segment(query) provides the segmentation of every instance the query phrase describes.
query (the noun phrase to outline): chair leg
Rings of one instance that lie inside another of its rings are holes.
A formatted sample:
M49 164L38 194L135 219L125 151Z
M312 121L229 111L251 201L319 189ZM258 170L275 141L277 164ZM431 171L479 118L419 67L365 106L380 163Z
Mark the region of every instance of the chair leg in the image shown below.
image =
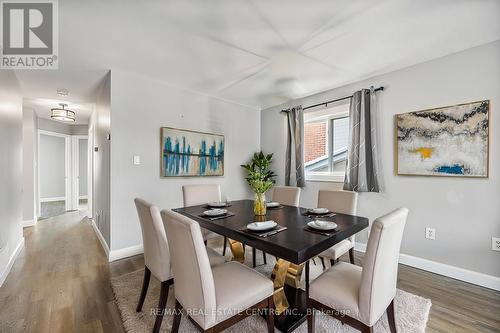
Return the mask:
M264 264L267 264L267 261L266 254L267 253L263 252L262 251Z
M252 250L252 260L253 268L257 267L256 266L256 248L253 247Z
M320 258L322 264L323 270L326 269L326 265L325 264L324 259L325 258L321 257Z
M392 300L387 309L387 313L388 321L391 333L395 333L397 332L396 327L395 315L394 310L394 300Z
M225 256L226 252L227 242L227 237L224 236L224 242L222 255Z
M175 304L174 317L171 330L172 333L176 333L178 332L182 316L182 311L181 313L182 308L181 304L176 300Z
M331 259L330 258L330 263L332 267L335 265L335 260Z
M136 312L140 312L142 309L143 305L147 292L150 280L151 273L148 267L146 266L145 265L144 271L144 275L142 288L138 303L136 310Z
M314 333L315 329L315 321L314 308L313 308L311 303L308 301L307 318L307 329L308 333Z
M153 333L159 333L165 311L165 309L168 297L169 289L171 282L172 281L168 280L166 281L161 282L161 287L159 300L156 317L155 324L154 323Z
M274 324L274 301L273 296L269 296L271 297L268 297L268 306L267 318L267 323L268 333L274 333L275 329Z
M355 264L354 259L354 251L353 253L354 249L352 248L350 248L349 251L349 255L350 263L354 265Z

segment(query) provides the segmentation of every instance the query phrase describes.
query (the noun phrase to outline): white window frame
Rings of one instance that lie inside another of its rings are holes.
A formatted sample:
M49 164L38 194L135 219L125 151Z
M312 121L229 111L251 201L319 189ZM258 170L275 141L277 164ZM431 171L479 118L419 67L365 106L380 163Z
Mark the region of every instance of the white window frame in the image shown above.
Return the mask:
M333 133L331 133L331 129L333 126L333 120L349 117L349 111L345 109L347 103L343 103L334 107L314 112L306 113L304 119L305 124L311 123L328 121L327 130L327 154L330 159L330 150L333 150ZM343 183L345 178L345 172L309 172L305 171L305 175L306 181L315 182L330 182Z

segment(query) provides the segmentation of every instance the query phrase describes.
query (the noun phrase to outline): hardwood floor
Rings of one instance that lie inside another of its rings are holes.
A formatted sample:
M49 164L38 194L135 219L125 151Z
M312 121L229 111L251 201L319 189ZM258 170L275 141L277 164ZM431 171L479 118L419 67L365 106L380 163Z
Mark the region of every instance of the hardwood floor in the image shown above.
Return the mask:
M120 316L113 299L113 295L109 282L110 276L118 276L143 268L144 262L141 255L114 262L109 264L88 219L81 217L78 212L74 212L41 221L34 227L24 229L25 239L25 247L16 262L4 285L0 288L0 332L123 332ZM400 264L398 283L399 288L431 299L433 303L428 324L427 332L500 332L500 293L406 266ZM355 252L356 263L362 263L362 254ZM348 261L348 255L343 260Z

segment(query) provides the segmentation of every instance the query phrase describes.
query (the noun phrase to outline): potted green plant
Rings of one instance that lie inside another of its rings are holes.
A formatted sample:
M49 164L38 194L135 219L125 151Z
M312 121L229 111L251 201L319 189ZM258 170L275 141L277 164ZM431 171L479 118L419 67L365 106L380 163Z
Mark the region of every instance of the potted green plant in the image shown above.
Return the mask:
M271 188L275 183L274 177L276 176L270 169L272 161L273 153L265 155L262 151L258 153L254 153L252 160L247 164L241 166L246 169L247 175L246 180L255 193L254 210L255 215L266 215L266 203L265 192Z

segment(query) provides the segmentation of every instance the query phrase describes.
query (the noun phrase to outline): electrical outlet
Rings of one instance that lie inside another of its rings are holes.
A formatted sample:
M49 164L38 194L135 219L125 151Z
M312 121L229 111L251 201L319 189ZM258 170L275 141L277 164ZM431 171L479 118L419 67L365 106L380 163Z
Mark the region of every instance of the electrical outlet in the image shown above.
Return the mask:
M496 251L500 251L500 238L494 237L492 237L492 250Z
M426 227L425 231L425 235L426 239L435 240L436 232L436 230L434 228Z

